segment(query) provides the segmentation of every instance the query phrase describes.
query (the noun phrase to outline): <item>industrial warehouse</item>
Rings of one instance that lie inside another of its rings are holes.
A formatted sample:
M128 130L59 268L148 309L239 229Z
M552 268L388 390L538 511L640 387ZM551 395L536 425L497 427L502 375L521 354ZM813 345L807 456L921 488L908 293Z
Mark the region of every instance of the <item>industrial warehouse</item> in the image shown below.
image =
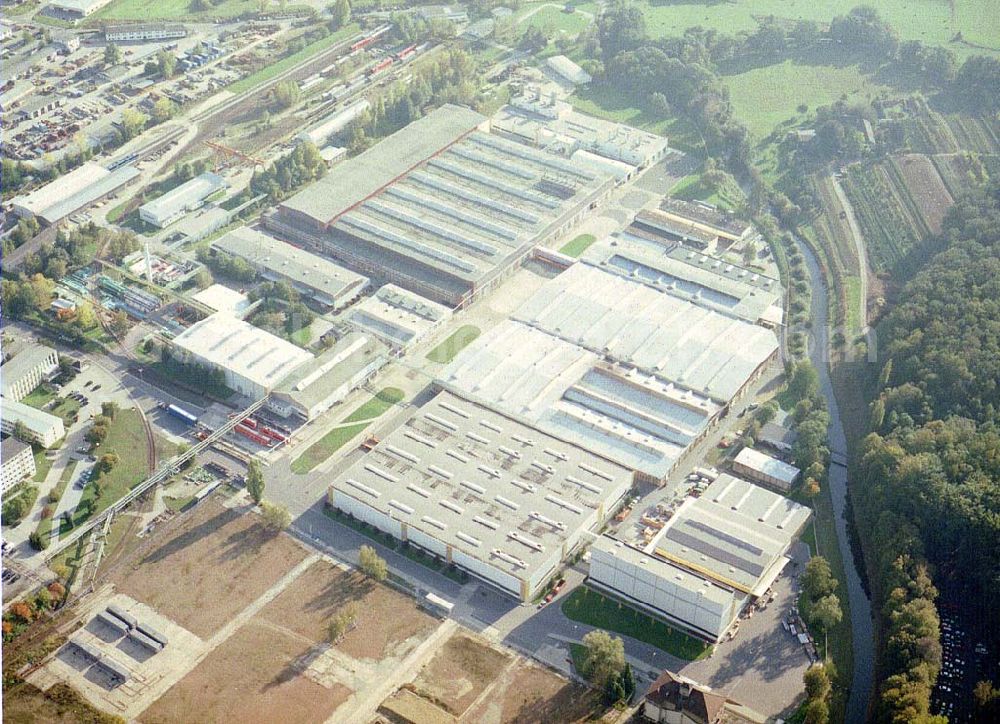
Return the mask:
M213 173L207 172L189 180L155 199L139 207L140 219L158 228L163 228L180 219L188 213L201 207L208 197L227 188L228 184L223 178Z
M625 468L512 419L442 391L342 474L329 489L329 503L338 509L433 554L524 601L531 600L572 552L589 541L589 532L600 528L631 487L632 476Z
M375 335L395 348L401 350L419 342L447 321L451 315L450 309L392 284L384 284L374 295L367 297L352 307L347 317L349 323L363 332Z
M250 264L267 281L288 281L297 292L325 309L339 309L355 299L369 286L369 280L365 277L342 267L327 259L297 248L254 229L241 227L226 234L212 244L212 248L218 252L242 259Z
M779 345L773 331L671 294L671 285L661 288L584 263L575 265L544 285L515 312L513 321L504 322L482 336L440 373L438 382L441 387L526 420L559 437L567 438L633 469L652 482L662 482L690 447L700 440L725 411L776 358Z
M283 203L265 222L271 231L339 259L358 271L402 286L435 301L454 307L466 306L482 292L493 288L541 242L565 232L612 189L614 180L579 163L489 134L489 119L466 108L447 105L410 124L357 157L335 166L325 177Z
M778 280L668 241L644 238L626 232L594 244L583 253L582 260L602 269L667 292L717 312L771 328L780 326L783 318L783 290Z
M809 508L731 475L721 474L699 498L689 498L643 548L637 548L607 536L600 538L591 549L590 583L709 641L720 641L749 603L765 594L790 559L785 555L810 518Z
M89 206L116 191L139 176L139 170L132 166L126 165L112 171L92 162L86 162L76 169L28 194L16 197L11 202L15 213L21 217L33 217L41 223L48 225L55 224L79 210Z

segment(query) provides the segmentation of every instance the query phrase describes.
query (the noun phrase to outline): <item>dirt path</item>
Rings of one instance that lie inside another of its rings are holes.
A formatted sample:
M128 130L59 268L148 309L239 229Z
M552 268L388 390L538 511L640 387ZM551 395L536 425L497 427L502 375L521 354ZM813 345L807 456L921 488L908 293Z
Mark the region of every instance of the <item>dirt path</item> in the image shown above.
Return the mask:
M862 332L868 328L868 291L869 265L863 235L850 203L838 179L832 175L831 182L833 188L841 205L845 212L848 225L850 229L858 260L860 281L860 320Z
M336 711L326 724L349 724L354 722L371 720L382 701L403 684L411 680L421 668L450 636L459 625L453 620L447 619L396 668L391 676L386 677L367 690L355 693L349 700Z

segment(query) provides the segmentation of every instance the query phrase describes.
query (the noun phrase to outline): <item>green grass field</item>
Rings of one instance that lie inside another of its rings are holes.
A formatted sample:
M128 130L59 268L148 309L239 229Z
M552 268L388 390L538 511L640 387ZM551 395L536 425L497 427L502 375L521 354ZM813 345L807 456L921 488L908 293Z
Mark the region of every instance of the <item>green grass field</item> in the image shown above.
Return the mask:
M680 180L669 192L672 197L685 200L697 200L712 204L720 208L730 210L736 210L744 203L745 197L738 185L734 183L727 183L717 190L703 182L701 173L699 172L687 176Z
M114 451L120 459L111 471L100 476L98 480L90 482L85 488L73 517L75 524L79 524L92 515L102 512L123 496L134 486L145 478L149 471L147 464L147 440L139 411L133 408L119 410L109 427L107 438L93 453L98 456ZM88 511L87 500L90 504Z
M394 405L403 400L405 393L401 389L393 387L386 387L381 390L347 417L344 422L368 421L378 417L388 410Z
M42 448L33 448L33 454L35 463L36 473L32 480L40 482L44 480L53 464L53 460L46 457L46 450Z
M596 242L596 237L591 234L581 234L567 243L559 249L560 253L576 258L582 255L592 244Z
M237 94L248 90L269 80L277 75L325 50L356 33L359 27L356 23L351 23L326 37L312 43L295 53L270 64L258 71L228 86L228 90Z
M881 93L897 94L892 88L874 83L867 79L856 66L841 67L801 65L788 60L779 64L755 69L735 75L724 76L723 80L729 88L736 116L747 125L752 135L762 139L780 124L791 119L801 121L804 117L795 110L801 104L807 104L810 114L818 106L831 104L844 95L851 104L864 101L866 105Z
M562 612L572 620L631 637L657 647L670 654L686 660L698 660L710 654L712 647L699 639L694 638L634 609L582 585L561 603Z
M260 7L258 0L224 0L216 5L209 4L208 10L198 11L191 10L192 0L159 0L155 3L148 0L117 0L91 17L100 20L120 20L131 19L142 20L191 18L196 19L235 17L244 13L257 12ZM288 11L308 7L302 5L289 5ZM272 3L272 7L277 10L277 3Z
M329 457L361 432L369 425L368 421L356 424L336 428L330 431L322 438L311 446L291 464L291 471L297 474L306 474Z
M463 325L427 354L426 358L431 361L441 363L448 363L463 349L474 341L481 333L480 329L472 325Z
M902 40L917 40L934 45L948 45L960 58L973 53L974 49L949 41L960 31L966 41L1000 50L1000 15L993 0L954 0L955 11L953 19L946 0L871 0L867 3L851 0L732 0L725 2L714 0L657 0L653 2L642 2L649 34L654 37L679 36L689 27L700 26L726 33L751 32L759 26L756 19L773 15L780 20L793 23L799 20L809 20L822 24L828 23L833 17L845 14L858 5L867 4L875 8L898 32Z
M567 13L563 11L563 5L545 2L526 5L517 12L516 18L520 24L561 32L570 35L576 35L584 30L593 22L592 18L596 13L596 6L589 3L575 6L577 11L573 13Z

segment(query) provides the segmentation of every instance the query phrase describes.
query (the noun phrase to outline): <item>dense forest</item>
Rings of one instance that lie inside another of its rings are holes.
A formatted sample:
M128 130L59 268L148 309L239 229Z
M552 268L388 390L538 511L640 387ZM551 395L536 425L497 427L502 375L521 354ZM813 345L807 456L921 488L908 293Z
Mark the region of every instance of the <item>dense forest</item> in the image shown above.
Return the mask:
M879 719L896 722L931 721L929 698L941 661L935 584L963 592L963 602L985 621L995 621L994 601L1000 596L1000 309L1000 183L959 201L945 220L942 250L903 286L898 303L879 326L880 355L885 361L872 404L871 434L865 439L856 490L858 527L868 538L872 581L883 618L884 650Z

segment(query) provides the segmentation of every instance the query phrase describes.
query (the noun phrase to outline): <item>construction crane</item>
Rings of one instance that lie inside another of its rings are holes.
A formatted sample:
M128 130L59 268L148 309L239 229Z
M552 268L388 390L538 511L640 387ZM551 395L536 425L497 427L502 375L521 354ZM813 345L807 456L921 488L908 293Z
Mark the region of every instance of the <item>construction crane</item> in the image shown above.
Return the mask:
M203 143L215 152L215 161L214 165L217 170L227 165L231 159L237 158L243 161L248 162L255 166L262 166L266 165L264 161L256 157L247 154L217 142L207 140ZM226 159L220 163L219 158Z

